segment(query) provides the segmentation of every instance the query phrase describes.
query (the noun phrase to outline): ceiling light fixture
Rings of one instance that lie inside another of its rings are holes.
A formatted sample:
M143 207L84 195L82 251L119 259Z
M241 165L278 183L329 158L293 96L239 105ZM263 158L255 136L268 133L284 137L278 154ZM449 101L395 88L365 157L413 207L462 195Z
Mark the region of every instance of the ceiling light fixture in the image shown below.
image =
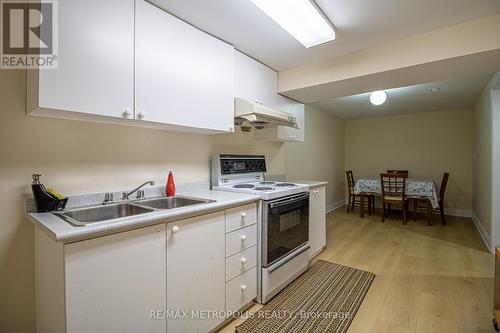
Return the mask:
M335 32L333 28L321 13L314 3L310 0L249 0L297 40L307 48L327 42L335 39Z
M370 96L370 101L373 105L377 105L377 106L382 104L386 101L387 97L387 94L383 91L374 91L376 92L372 92Z

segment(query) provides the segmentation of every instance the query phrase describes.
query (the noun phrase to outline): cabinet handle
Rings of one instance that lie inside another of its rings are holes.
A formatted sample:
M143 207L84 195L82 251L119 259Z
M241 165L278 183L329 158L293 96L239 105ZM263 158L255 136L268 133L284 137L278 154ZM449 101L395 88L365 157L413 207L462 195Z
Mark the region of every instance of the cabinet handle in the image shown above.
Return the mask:
M247 258L243 257L240 259L242 265L245 265L247 261Z
M242 242L246 240L247 236L245 235L241 235L241 240Z
M177 226L173 226L172 228L172 232L175 233L179 232L179 227Z
M244 292L247 288L247 286L245 285L241 285L241 290Z
M241 218L244 219L248 216L247 215L246 212L242 212L241 214Z
M125 118L129 118L132 114L131 109L126 108L122 113L122 116Z
M145 112L141 110L141 111L138 112L137 118L140 120L144 119L146 115L146 114Z

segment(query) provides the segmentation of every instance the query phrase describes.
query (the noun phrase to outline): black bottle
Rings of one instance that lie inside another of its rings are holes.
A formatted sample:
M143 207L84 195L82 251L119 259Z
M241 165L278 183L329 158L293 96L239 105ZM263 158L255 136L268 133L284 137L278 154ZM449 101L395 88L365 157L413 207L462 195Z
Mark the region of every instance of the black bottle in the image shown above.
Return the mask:
M57 199L47 192L45 186L40 183L40 179L41 175L39 174L33 174L32 192L33 192L34 200L37 212L48 212L53 210L55 202Z

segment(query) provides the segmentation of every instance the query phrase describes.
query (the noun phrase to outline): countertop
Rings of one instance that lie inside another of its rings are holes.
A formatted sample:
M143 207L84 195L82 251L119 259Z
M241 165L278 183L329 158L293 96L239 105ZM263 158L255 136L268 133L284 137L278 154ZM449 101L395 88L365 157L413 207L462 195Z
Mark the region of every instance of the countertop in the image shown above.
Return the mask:
M321 186L325 186L329 183L326 181L302 180L290 179L285 176L287 175L281 174L277 174L273 175L266 175L266 180L273 181L291 182L295 183L308 185L311 188L319 187Z
M55 241L59 242L68 243L138 228L157 224L166 223L178 220L211 213L229 208L257 202L260 198L259 196L229 192L213 191L207 189L203 190L198 189L194 191L187 190L183 191L178 191L177 195L183 195L206 199L216 200L216 202L198 204L169 210L160 210L110 221L91 224L87 226L75 226L50 213L27 213L27 217L35 226L40 228Z
M322 186L325 186L329 183L326 181L314 181L298 180L294 180L290 182L300 183L298 184L304 184L309 186L309 188L314 188Z

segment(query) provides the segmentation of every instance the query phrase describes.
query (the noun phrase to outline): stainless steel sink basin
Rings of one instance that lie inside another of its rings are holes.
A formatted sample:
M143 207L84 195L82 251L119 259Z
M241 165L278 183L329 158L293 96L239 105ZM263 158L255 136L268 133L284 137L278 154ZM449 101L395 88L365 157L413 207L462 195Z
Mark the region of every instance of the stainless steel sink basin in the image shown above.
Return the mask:
M148 199L134 202L138 205L149 207L162 210L167 209L172 209L177 208L199 204L206 203L214 202L214 200L211 200L194 198L178 196L179 197L165 197L153 199Z
M117 204L113 204L91 207L73 209L60 213L55 213L72 224L79 226L83 226L94 223L102 222L119 218L127 217L146 213L154 211L154 209L126 203L121 203Z
M188 197L180 196L174 197L165 197L139 200L130 202L123 202L114 204L102 205L87 207L77 208L55 213L55 215L76 226L84 226L95 223L111 221L115 219L133 216L160 210L166 210L206 203L215 202L215 200L211 200Z

